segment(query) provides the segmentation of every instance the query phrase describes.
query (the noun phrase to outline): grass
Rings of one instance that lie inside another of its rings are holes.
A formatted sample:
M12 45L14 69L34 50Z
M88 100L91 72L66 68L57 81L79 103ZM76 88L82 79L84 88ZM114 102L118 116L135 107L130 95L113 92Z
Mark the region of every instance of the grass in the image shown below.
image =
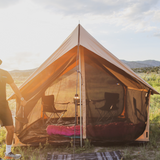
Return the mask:
M69 153L71 154L75 153L79 153L86 152L84 153L99 152L103 152L107 151L120 150L125 160L159 160L160 158L160 96L158 95L153 95L152 97L151 95L150 106L150 140L148 143L128 144L113 144L115 145L106 144L102 146L98 146L91 144L87 139L84 143L82 148L77 146L74 150L72 141L70 145L60 146L54 146L47 143L43 146L40 143L38 147L25 146L27 147L12 147L13 154L14 153L18 153L22 154L22 160L45 160L47 156L47 153L65 154ZM160 92L160 74L154 73L146 74L148 73L139 73L139 76L149 83L152 86L159 92ZM6 132L4 128L0 128L0 157L4 157L5 147L5 140ZM28 76L23 75L23 77L16 76L14 77L16 85L20 86ZM15 101L10 101L9 104L13 114L14 112L15 114ZM10 87L8 85L7 88L7 97L13 93Z
M4 156L5 148L5 142L6 132L4 128L1 128L0 131L0 157L3 157Z

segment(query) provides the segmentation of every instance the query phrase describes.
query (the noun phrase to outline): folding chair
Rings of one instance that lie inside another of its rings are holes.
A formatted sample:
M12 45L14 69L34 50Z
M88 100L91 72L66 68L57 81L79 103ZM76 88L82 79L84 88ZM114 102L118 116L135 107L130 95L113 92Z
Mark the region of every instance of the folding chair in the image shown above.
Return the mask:
M101 100L93 100L93 104L94 102L95 106L97 102L105 101L104 105L103 106L98 108L96 106L95 108L98 112L100 116L97 121L102 121L104 118L105 120L106 121L111 118L111 122L114 116L112 112L113 111L118 110L117 104L119 101L119 94L117 93L113 93L105 92L105 98Z
M63 116L67 110L68 109L62 110L57 110L55 107L54 99L54 95L46 95L48 96L43 96L42 98L43 114L43 124L44 122L44 116L45 114L48 118L48 121L47 119L46 124L50 121L54 114L54 119L55 117L55 113L58 117L57 124ZM55 103L57 104L66 105L67 107L70 102L65 102L63 103ZM51 113L49 117L48 114L45 113L47 112Z

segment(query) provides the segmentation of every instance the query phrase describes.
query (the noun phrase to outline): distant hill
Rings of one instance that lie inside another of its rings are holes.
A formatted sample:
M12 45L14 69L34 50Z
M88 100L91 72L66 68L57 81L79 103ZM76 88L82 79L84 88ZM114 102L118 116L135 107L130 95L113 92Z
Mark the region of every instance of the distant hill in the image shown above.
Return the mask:
M142 68L151 67L155 67L160 66L160 61L152 60L137 61L132 61L120 60L129 67L134 69L135 68Z
M141 68L147 68L156 67L160 66L160 61L152 60L136 61L131 61L121 60L122 62L132 69ZM10 71L10 74L13 76L25 76L27 77L31 75L37 68L36 69L24 70L16 70Z
M15 77L19 76L23 76L27 77L31 75L37 68L36 69L22 70L16 70L10 71L10 74Z

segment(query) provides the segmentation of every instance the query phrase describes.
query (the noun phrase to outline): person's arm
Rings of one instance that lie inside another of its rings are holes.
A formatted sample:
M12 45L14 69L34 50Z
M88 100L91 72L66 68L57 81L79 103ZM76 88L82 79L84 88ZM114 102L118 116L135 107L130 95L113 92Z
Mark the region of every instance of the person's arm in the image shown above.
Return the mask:
M22 96L19 89L18 88L14 82L10 84L10 85L12 89L21 101L21 105L24 106L25 106L27 102L26 101Z

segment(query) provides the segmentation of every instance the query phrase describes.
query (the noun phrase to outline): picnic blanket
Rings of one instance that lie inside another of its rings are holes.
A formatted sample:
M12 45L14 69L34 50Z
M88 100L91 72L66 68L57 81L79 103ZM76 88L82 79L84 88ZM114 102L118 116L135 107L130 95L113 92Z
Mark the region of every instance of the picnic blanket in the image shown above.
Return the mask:
M73 154L75 155L71 154L60 154L62 155L48 153L47 158L46 160L123 160L123 158L120 151L114 151L110 152L99 152L89 153Z

